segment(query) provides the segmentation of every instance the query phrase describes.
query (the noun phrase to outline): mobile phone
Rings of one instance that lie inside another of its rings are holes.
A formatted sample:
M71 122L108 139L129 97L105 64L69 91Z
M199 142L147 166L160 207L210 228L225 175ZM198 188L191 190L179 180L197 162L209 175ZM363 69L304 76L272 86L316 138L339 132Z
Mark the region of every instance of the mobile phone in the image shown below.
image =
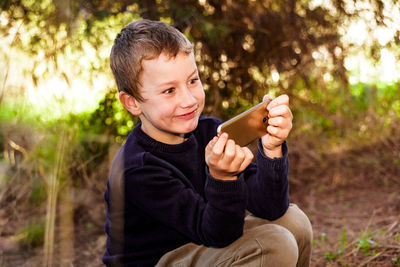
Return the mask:
M268 125L268 111L266 108L268 104L271 100L268 99L260 103L245 111L223 123L218 126L217 131L218 136L224 132L228 134L228 138L233 139L235 143L241 146L245 146L249 144L256 139L257 139L266 134L266 130Z

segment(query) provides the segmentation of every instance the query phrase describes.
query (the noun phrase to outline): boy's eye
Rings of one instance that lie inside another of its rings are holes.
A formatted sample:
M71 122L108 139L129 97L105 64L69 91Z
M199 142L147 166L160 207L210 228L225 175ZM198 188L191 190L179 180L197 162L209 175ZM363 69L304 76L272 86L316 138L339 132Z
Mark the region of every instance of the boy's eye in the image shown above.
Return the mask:
M190 84L194 84L199 81L199 78L197 77L195 78L190 80L189 83Z
M164 91L163 92L163 93L168 94L172 93L174 90L174 88L170 88Z

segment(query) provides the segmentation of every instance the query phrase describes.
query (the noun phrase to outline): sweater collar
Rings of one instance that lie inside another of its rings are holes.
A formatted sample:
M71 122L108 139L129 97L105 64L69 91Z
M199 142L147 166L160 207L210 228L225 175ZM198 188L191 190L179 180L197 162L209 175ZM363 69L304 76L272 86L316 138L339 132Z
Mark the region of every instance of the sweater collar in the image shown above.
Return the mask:
M195 138L192 132L185 135L187 139L183 142L179 144L168 144L160 142L154 139L145 133L141 128L141 123L139 123L133 130L132 134L136 137L141 146L145 147L149 149L149 151L154 150L158 150L164 152L173 153L177 153L186 151L192 148L195 143Z

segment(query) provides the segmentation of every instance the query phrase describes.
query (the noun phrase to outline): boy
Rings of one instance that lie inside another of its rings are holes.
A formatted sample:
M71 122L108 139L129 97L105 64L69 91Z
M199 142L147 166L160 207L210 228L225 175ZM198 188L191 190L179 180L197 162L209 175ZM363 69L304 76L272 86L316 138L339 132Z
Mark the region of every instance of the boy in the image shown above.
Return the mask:
M226 134L216 137L216 128L222 122L214 118L201 117L205 97L190 43L184 35L174 28L161 22L141 20L126 25L115 40L111 54L111 66L119 91L119 100L132 115L140 117L141 123L134 128L114 159L105 195L107 206L107 219L106 223L107 241L103 262L109 266L280 266L307 266L310 260L312 232L310 223L302 211L294 205L289 206L288 187L288 159L285 141L292 127L292 115L288 106L288 96L280 96L269 103L269 125L264 136L258 141L257 164L252 163L253 155L248 148L238 146ZM252 214L245 217L246 209Z

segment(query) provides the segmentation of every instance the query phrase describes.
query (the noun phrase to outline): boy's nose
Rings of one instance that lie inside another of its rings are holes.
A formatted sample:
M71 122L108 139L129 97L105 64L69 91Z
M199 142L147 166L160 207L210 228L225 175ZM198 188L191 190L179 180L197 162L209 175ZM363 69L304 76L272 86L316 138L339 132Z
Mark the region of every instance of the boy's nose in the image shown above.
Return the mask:
M197 102L197 101L193 94L189 89L186 88L183 90L181 102L182 103L182 107L186 108L194 106Z

